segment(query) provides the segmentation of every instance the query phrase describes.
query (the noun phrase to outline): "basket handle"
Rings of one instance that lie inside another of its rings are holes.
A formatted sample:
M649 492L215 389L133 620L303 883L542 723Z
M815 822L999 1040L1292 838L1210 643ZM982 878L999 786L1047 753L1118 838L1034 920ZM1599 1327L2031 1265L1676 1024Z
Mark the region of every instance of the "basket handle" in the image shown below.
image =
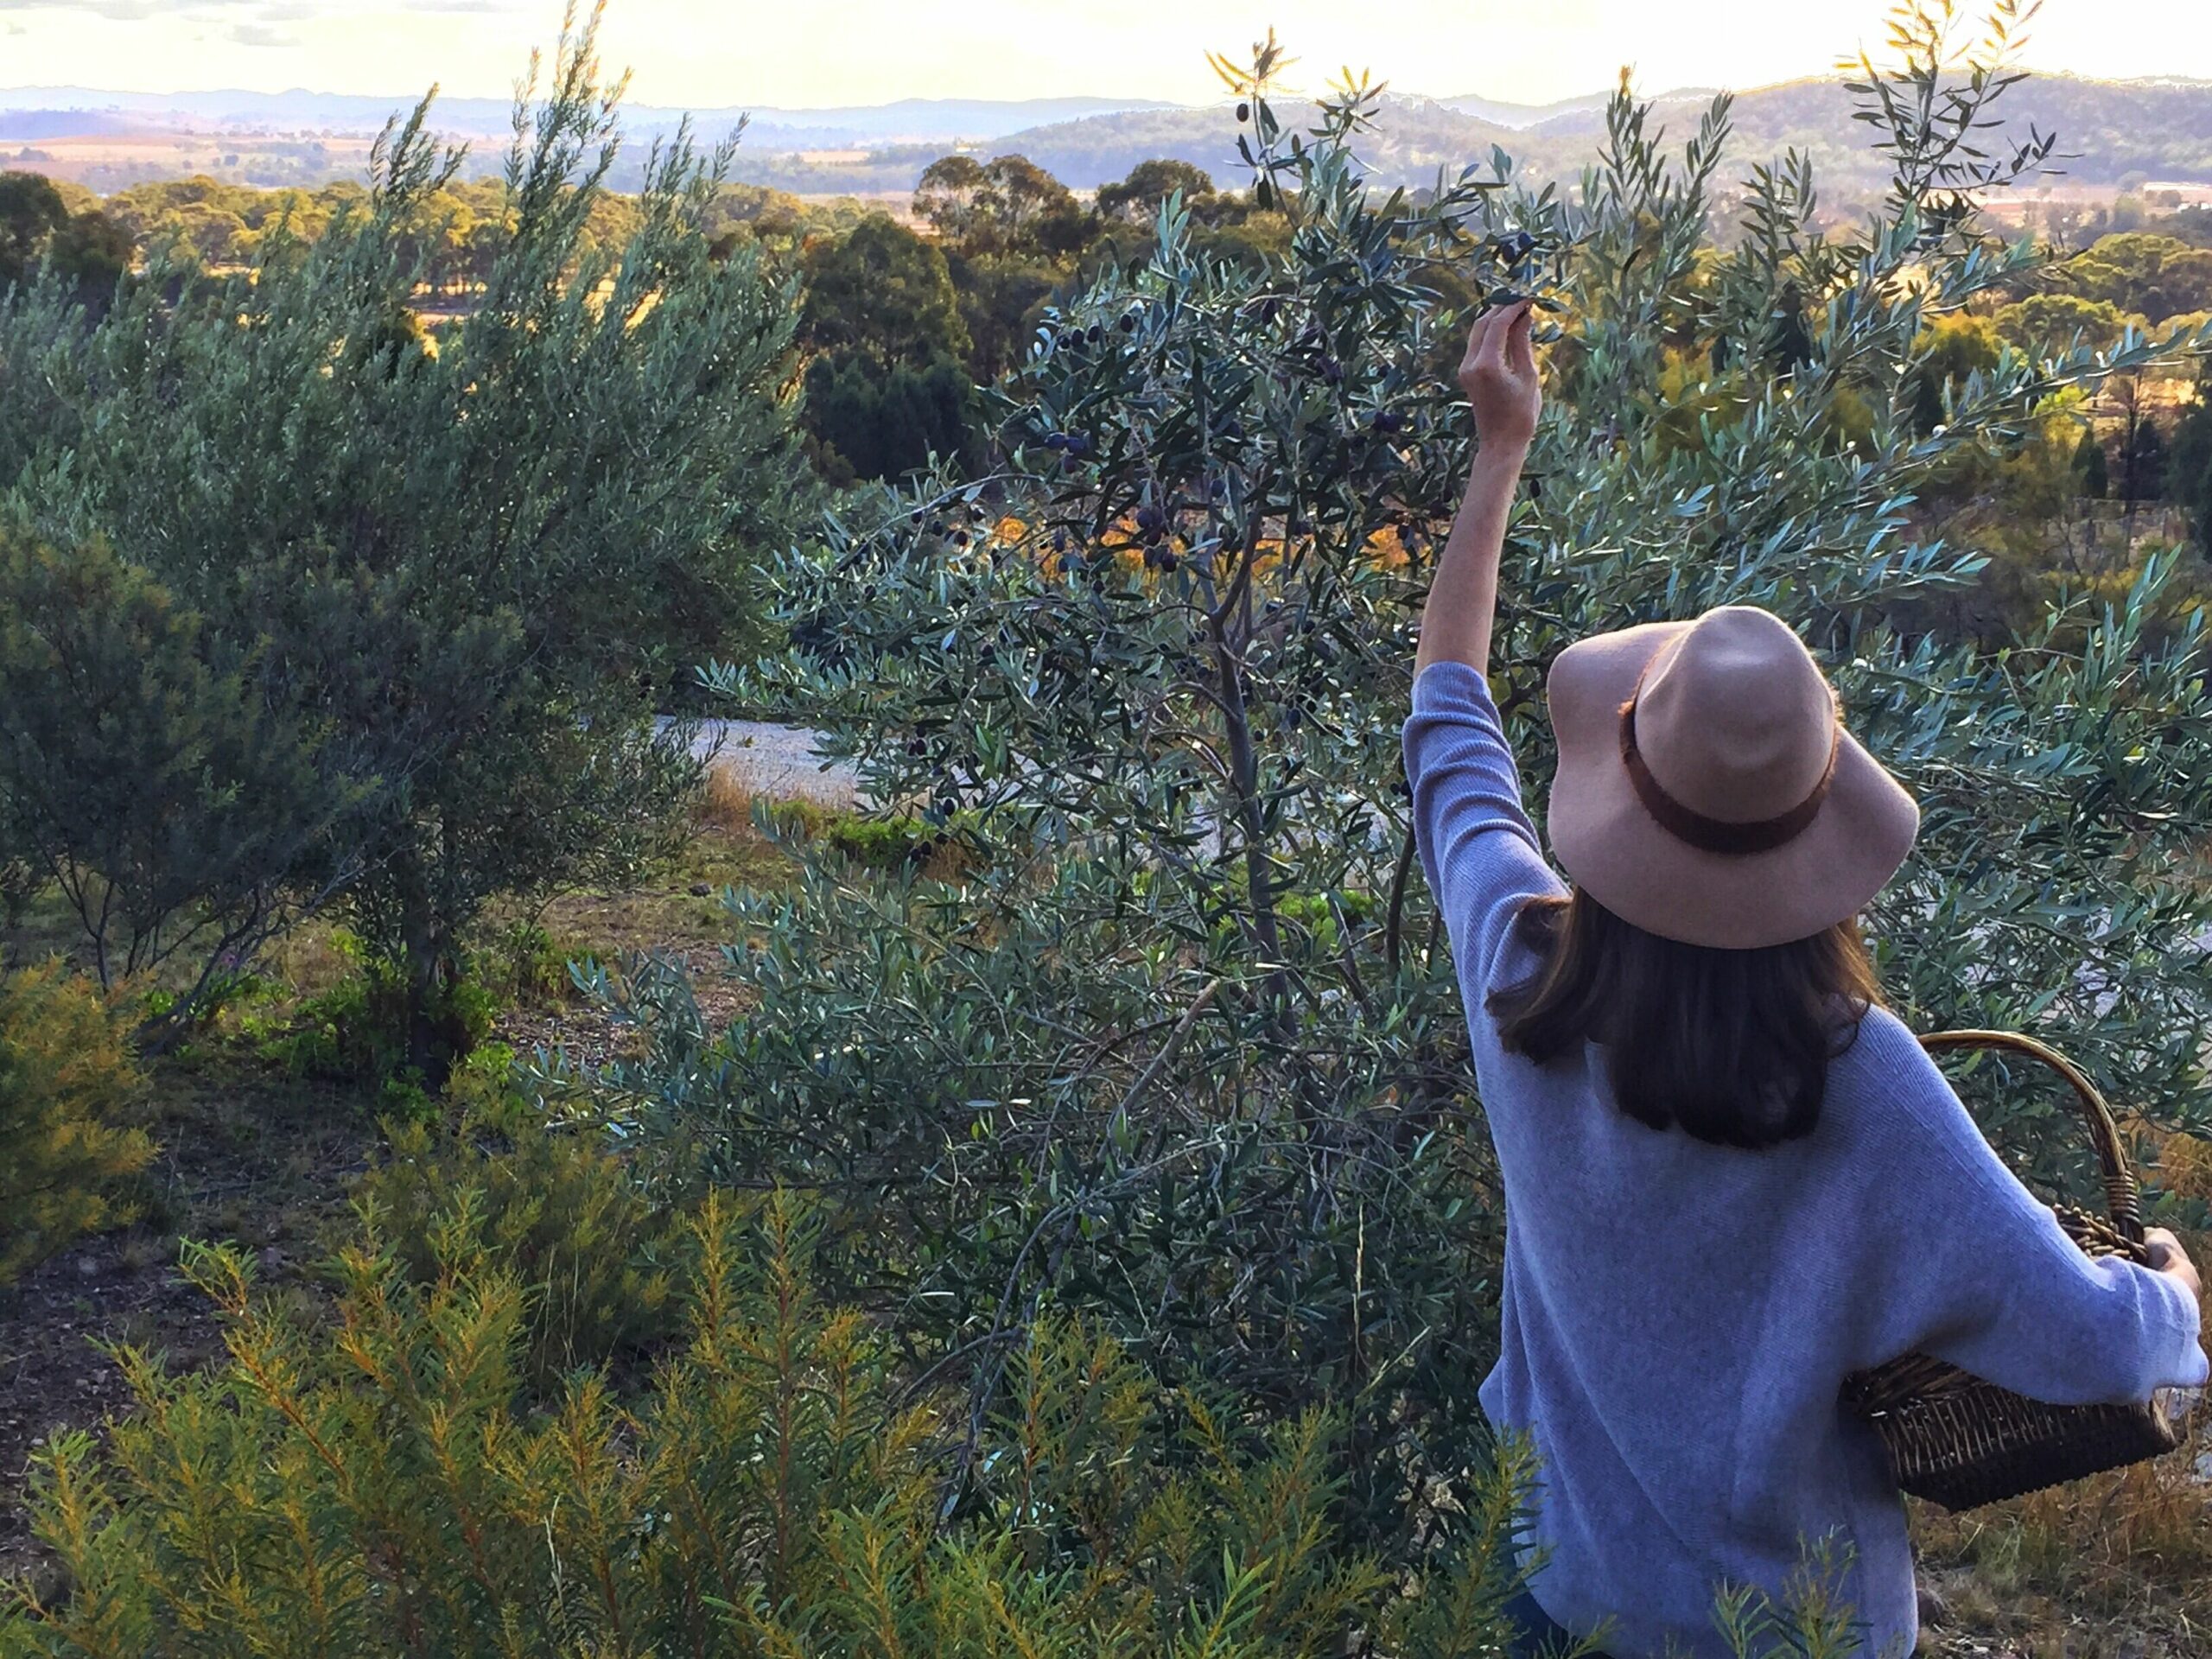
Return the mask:
M2107 1205L2114 1229L2142 1255L2145 1242L2137 1181L2108 1103L2090 1080L2061 1052L2037 1039L2013 1033L1984 1030L1963 1030L1927 1034L1919 1039L1923 1048L1932 1053L1950 1050L2010 1052L2031 1058L2058 1074L2072 1088L2102 1168Z

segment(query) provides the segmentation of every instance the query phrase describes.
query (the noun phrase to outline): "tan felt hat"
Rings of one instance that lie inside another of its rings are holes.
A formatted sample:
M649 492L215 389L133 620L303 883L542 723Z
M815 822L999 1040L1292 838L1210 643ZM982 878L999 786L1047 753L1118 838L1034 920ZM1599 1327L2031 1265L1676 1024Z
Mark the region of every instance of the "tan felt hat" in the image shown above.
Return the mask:
M1580 641L1555 659L1548 686L1560 762L1548 806L1548 830L1557 861L1590 897L1635 926L1680 943L1726 949L1762 948L1809 937L1855 915L1903 865L1918 830L1914 798L1842 728L1834 692L1801 639L1781 619L1757 607L1727 607L1688 623L1652 624Z

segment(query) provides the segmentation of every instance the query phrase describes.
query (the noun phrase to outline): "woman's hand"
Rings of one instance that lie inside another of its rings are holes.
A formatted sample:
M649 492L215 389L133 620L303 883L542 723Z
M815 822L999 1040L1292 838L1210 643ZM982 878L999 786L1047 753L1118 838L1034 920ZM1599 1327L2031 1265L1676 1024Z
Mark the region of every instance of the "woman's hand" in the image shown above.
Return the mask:
M1439 661L1457 661L1487 673L1503 540L1522 467L1535 430L1542 400L1531 340L1530 308L1526 302L1487 313L1475 322L1459 378L1473 408L1480 443L1471 470L1466 498L1434 569L1421 623L1415 671Z
M2149 1249L2151 1267L2179 1281L2193 1297L2202 1297L2202 1283L2196 1268L2173 1233L2163 1228L2146 1229L2145 1238Z
M1532 306L1525 302L1484 314L1474 323L1458 378L1471 405L1479 437L1484 448L1507 447L1525 450L1533 440L1541 404L1541 384L1532 346Z

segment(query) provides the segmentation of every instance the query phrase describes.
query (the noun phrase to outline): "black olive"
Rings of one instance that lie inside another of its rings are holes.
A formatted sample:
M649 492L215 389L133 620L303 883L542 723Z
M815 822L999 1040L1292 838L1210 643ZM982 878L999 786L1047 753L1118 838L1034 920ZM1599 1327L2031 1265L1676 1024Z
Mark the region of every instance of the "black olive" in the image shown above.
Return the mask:
M1137 327L1137 319L1134 314L1125 313L1119 321L1119 327L1125 334L1134 333Z
M1100 325L1094 323L1086 331L1086 337L1089 341L1095 344L1103 340L1103 331Z
M1236 119L1240 124L1250 120L1251 110L1249 102L1240 102L1236 107Z
M1402 419L1395 410L1381 410L1374 414L1371 423L1374 430L1380 435L1394 435L1402 429Z
M1052 451L1064 450L1067 446L1067 436L1063 433L1055 431L1047 435L1044 441L1045 447Z

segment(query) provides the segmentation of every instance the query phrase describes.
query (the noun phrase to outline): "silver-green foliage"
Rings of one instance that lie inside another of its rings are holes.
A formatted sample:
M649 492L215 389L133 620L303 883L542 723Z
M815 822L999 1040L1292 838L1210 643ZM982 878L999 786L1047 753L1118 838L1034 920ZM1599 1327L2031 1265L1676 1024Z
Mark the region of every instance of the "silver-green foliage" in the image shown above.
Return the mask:
M382 944L406 956L423 1004L454 962L459 931L490 894L573 879L633 853L690 772L681 746L654 739L654 702L704 655L742 642L754 614L748 575L762 549L790 533L805 494L792 429L794 295L748 245L717 257L702 225L729 151L702 156L684 136L656 150L626 237L606 245L592 228L618 149L615 95L599 83L592 25L565 37L544 99L518 102L500 238L465 315L423 331L435 196L460 162L432 141L427 103L378 144L369 192L310 244L275 228L243 272L205 272L180 249L156 253L95 321L51 281L0 309L0 485L10 518L61 550L102 538L192 626L220 683L340 784L315 846L283 838L273 884L311 895L342 888ZM265 798L243 774L211 779L230 801ZM143 758L119 747L107 763L118 772ZM87 849L65 843L51 858L83 863ZM197 899L219 906L228 889L208 882Z
M1200 258L1172 200L1147 264L1107 274L1052 318L1002 394L1004 468L858 511L777 579L793 653L729 682L828 721L880 799L909 803L976 846L957 881L885 879L818 861L796 893L741 897L732 965L759 1000L724 1035L706 1033L679 976L649 969L624 987L652 1052L597 1079L603 1104L649 1147L683 1147L725 1180L778 1176L864 1193L878 1214L853 1247L926 1319L987 1398L999 1354L1036 1310L1070 1301L1110 1318L1148 1353L1287 1406L1327 1394L1351 1412L1347 1503L1378 1528L1412 1528L1477 1433L1499 1204L1476 1122L1459 1004L1409 843L1396 741L1428 562L1456 505L1471 439L1449 376L1465 318L1445 294L1536 288L1557 311L1546 416L1510 536L1494 682L1539 812L1552 760L1541 694L1552 657L1586 633L1738 601L1770 607L1802 630L1833 670L1852 722L1923 798L1927 825L1915 861L1869 918L1893 997L1915 1024L2026 1026L2055 1036L2158 1119L2201 1128L2211 903L2193 861L2212 810L2212 712L2202 620L2160 606L2161 561L2121 605L2065 614L1994 650L1930 622L1980 567L1916 494L1949 457L2009 445L2044 399L2183 349L2131 337L2107 354L2021 355L1943 391L1944 421L1926 432L1913 419L1925 326L2016 277L2040 256L1984 237L1970 195L2036 163L2042 139L1989 161L1973 150L2008 81L2003 10L1963 78L1932 23L1864 96L1898 185L1872 223L1823 232L1808 168L1794 156L1752 170L1740 222L1713 223L1729 104L1719 99L1677 155L1625 92L1610 107L1603 154L1572 195L1516 188L1506 156L1416 196L1371 189L1355 158L1371 93L1350 88L1309 134L1281 130L1255 66L1248 153L1294 226L1288 256L1264 270ZM1993 1106L1988 1126L2033 1171L2074 1173L2059 1104L2037 1096Z

